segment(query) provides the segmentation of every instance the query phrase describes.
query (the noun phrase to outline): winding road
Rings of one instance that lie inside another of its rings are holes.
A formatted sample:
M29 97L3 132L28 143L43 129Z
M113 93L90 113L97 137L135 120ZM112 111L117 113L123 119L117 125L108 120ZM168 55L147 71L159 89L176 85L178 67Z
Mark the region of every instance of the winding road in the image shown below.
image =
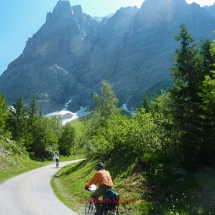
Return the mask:
M60 169L55 169L55 163L33 170L15 177L7 181L0 185L0 215L55 215L78 215L67 207L58 199L53 190L50 184L51 179L55 173ZM81 160L76 160L72 161L60 162L60 167L73 163L80 161Z

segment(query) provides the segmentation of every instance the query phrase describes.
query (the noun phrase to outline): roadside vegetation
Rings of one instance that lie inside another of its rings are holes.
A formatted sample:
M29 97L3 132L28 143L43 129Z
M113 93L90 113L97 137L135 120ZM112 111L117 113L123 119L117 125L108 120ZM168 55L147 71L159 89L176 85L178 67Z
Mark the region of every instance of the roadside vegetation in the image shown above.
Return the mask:
M105 163L106 169L111 172L114 184L114 191L120 194L121 202L119 206L119 210L120 214L132 215L161 214L169 215L174 214L176 215L205 214L215 214L215 207L214 202L215 198L214 173L212 168L208 168L202 169L195 174L197 175L191 174L185 178L187 179L181 183L175 183L177 176L171 175L170 171L162 174L152 175L148 168L142 166L135 160L122 159L118 161L109 159ZM60 200L66 205L80 215L84 214L84 208L86 203L90 198L91 193L85 190L84 186L94 174L94 166L101 159L96 158L83 161L79 163L67 166L58 171L53 178L51 183L55 192Z
M4 138L2 135L0 138L0 173L1 171L0 178L0 184L4 182L6 180L10 178L33 169L44 166L47 162L34 161L30 159L28 153L17 145L17 144L7 138Z
M215 134L215 78L214 74L215 46L213 41L205 40L197 44L188 32L185 25L181 25L179 33L175 38L179 43L179 47L173 56L172 79L173 85L168 88L168 92L163 91L151 101L144 94L140 107L128 116L124 114L118 106L118 100L108 82L104 81L100 93L94 95L94 110L81 120L84 126L80 146L84 150L87 160L64 168L59 172L53 180L55 189L60 189L61 198L69 207L74 207L74 200L80 203L80 199L89 197L89 193L84 191L84 184L93 176L95 163L102 160L113 177L115 190L120 193L122 199L135 199L135 204L120 204L121 214L141 215L146 214L178 214L182 215L195 214L215 214L215 188L213 184L215 177L215 144L214 140Z

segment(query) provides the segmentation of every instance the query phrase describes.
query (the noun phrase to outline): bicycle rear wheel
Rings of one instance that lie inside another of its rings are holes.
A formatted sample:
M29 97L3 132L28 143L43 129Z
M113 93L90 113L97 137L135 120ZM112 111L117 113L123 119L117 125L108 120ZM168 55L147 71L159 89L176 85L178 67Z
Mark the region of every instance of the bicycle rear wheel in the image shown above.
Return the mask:
M86 204L85 209L85 215L94 215L95 211L95 205L91 202L90 202Z
M119 211L111 210L103 210L102 213L102 215L119 215L118 212Z
M118 208L114 208L114 209L103 211L105 212L104 215L119 215L118 210Z

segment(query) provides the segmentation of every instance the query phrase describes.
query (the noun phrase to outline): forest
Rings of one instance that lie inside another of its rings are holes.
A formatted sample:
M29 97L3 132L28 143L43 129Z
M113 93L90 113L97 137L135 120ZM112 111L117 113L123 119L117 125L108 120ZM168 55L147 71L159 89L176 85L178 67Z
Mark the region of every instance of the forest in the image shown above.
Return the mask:
M75 145L75 129L70 124L62 125L62 119L59 117L51 117L53 118L44 117L43 113L42 108L37 107L37 102L35 97L32 98L27 105L25 104L22 96L18 97L15 103L10 106L7 106L6 95L2 94L0 96L0 133L4 136L14 141L23 149L28 152L31 158L42 158L48 159L52 158L55 154L59 154L68 156L71 152L71 148Z

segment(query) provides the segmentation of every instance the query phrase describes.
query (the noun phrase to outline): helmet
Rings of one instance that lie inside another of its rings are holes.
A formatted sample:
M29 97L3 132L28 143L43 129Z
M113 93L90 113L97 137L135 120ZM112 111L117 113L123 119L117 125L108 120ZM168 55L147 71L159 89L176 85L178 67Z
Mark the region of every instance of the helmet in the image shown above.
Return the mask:
M104 169L104 164L101 162L100 162L95 166L95 170L99 170Z

